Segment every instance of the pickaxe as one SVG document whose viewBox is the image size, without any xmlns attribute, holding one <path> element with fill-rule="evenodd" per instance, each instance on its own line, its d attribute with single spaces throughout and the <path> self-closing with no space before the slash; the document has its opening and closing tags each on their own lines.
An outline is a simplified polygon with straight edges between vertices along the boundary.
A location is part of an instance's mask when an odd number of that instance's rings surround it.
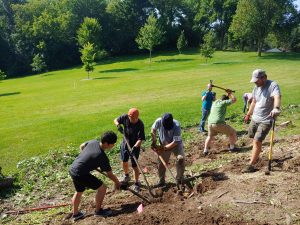
<svg viewBox="0 0 300 225">
<path fill-rule="evenodd" d="M 233 93 L 236 91 L 229 89 L 228 89 L 218 86 L 212 84 L 213 80 L 210 80 L 210 85 L 211 83 L 212 87 L 218 88 L 226 91 L 227 92 L 233 92 Z"/>
</svg>

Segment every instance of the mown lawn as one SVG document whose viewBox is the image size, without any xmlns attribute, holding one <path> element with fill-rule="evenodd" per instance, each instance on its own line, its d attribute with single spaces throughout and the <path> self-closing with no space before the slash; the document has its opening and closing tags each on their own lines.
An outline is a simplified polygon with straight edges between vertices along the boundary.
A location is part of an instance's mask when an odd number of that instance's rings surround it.
<svg viewBox="0 0 300 225">
<path fill-rule="evenodd" d="M 0 100 L 1 104 L 0 115 L 0 165 L 6 173 L 15 171 L 17 162 L 23 159 L 46 152 L 51 149 L 73 145 L 78 145 L 82 142 L 96 137 L 105 130 L 116 130 L 113 124 L 113 119 L 123 113 L 127 112 L 130 107 L 136 107 L 140 109 L 140 115 L 145 124 L 147 136 L 149 136 L 151 126 L 155 119 L 165 112 L 172 112 L 175 118 L 179 120 L 184 127 L 198 124 L 201 112 L 200 93 L 212 79 L 214 84 L 235 90 L 238 98 L 238 103 L 233 105 L 228 115 L 237 128 L 242 128 L 242 93 L 252 91 L 253 84 L 249 83 L 252 71 L 257 68 L 264 68 L 267 72 L 269 78 L 279 83 L 283 94 L 283 106 L 294 105 L 299 105 L 300 95 L 300 54 L 284 53 L 269 53 L 258 59 L 255 53 L 227 52 L 216 52 L 213 58 L 206 64 L 204 59 L 193 50 L 185 54 L 179 55 L 175 52 L 162 53 L 155 55 L 150 65 L 147 55 L 131 57 L 122 57 L 104 61 L 97 65 L 91 76 L 93 80 L 86 80 L 87 75 L 80 67 L 58 71 L 54 71 L 38 75 L 15 79 L 11 79 L 0 82 Z M 291 119 L 295 125 L 288 134 L 297 133 L 299 124 L 299 110 L 284 112 L 281 121 Z M 219 97 L 224 92 L 218 89 L 214 89 Z"/>
</svg>

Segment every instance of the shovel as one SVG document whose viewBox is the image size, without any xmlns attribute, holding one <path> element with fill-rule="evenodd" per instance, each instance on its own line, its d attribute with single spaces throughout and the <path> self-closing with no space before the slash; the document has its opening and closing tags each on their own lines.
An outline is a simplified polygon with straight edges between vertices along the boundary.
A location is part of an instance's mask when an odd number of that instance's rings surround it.
<svg viewBox="0 0 300 225">
<path fill-rule="evenodd" d="M 135 156 L 132 153 L 132 148 L 131 148 L 127 139 L 125 136 L 125 134 L 123 134 L 123 137 L 127 145 L 128 149 L 129 150 L 127 150 L 129 154 L 134 160 L 137 165 L 137 166 L 143 177 L 145 182 L 146 182 L 147 187 L 150 195 L 154 198 L 158 197 L 160 197 L 155 194 L 153 194 L 152 190 L 143 171 Z"/>
<path fill-rule="evenodd" d="M 127 186 L 126 187 L 124 186 L 123 190 L 127 190 L 131 192 L 133 194 L 140 198 L 146 202 L 150 204 L 151 203 L 148 199 L 144 197 L 140 194 Z M 96 169 L 96 171 L 97 171 L 106 177 L 108 177 L 107 174 L 106 174 L 102 171 L 100 169 Z"/>
<path fill-rule="evenodd" d="M 272 124 L 270 142 L 270 147 L 268 155 L 268 169 L 265 173 L 266 175 L 270 175 L 271 170 L 272 156 L 272 152 L 273 144 L 274 136 L 275 124 L 275 120 L 273 117 Z"/>
<path fill-rule="evenodd" d="M 176 179 L 174 175 L 163 158 L 162 157 L 162 156 L 155 151 L 154 151 L 157 155 L 164 166 L 169 172 L 171 176 L 174 180 L 177 187 L 178 191 L 182 192 L 181 188 L 180 188 L 179 184 Z"/>
</svg>

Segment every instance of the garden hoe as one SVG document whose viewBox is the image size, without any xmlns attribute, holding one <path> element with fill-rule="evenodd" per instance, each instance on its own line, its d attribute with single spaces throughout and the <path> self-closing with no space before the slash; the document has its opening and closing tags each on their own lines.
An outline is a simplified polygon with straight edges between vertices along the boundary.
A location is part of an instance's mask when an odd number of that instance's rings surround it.
<svg viewBox="0 0 300 225">
<path fill-rule="evenodd" d="M 128 148 L 128 150 L 127 150 L 131 158 L 132 157 L 136 163 L 139 170 L 142 175 L 147 186 L 147 188 L 151 197 L 155 198 L 162 197 L 162 192 L 161 192 L 154 194 L 153 193 L 151 188 L 143 171 L 138 161 L 135 156 L 130 152 L 132 152 L 132 148 L 131 148 L 127 139 L 123 133 L 123 137 L 125 141 Z"/>
<path fill-rule="evenodd" d="M 234 93 L 236 91 L 229 89 L 228 89 L 218 86 L 212 84 L 213 80 L 210 80 L 210 85 L 211 83 L 212 87 L 218 88 L 226 91 L 229 91 Z"/>
<path fill-rule="evenodd" d="M 121 182 L 121 190 L 127 190 L 129 191 L 133 194 L 140 198 L 146 202 L 150 204 L 151 202 L 151 201 L 144 197 L 140 194 L 127 186 L 129 185 L 123 182 Z M 96 169 L 96 171 L 97 171 L 106 177 L 108 177 L 107 174 L 106 174 L 102 171 L 100 169 Z"/>
<path fill-rule="evenodd" d="M 273 144 L 274 136 L 275 124 L 275 120 L 273 117 L 272 124 L 270 142 L 270 147 L 268 155 L 268 168 L 265 172 L 265 175 L 270 175 L 271 170 L 272 156 L 272 152 Z"/>
<path fill-rule="evenodd" d="M 182 195 L 183 192 L 182 191 L 179 184 L 176 179 L 170 168 L 169 168 L 167 164 L 160 154 L 155 151 L 154 151 L 157 155 L 162 163 L 166 169 L 167 170 L 168 170 L 171 176 L 174 180 L 178 190 L 178 194 L 181 195 Z"/>
</svg>

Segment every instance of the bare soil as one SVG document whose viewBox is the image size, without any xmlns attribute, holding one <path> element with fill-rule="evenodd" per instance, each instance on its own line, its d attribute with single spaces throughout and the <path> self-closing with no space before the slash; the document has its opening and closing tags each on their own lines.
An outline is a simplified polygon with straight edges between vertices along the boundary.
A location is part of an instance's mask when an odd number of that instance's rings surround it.
<svg viewBox="0 0 300 225">
<path fill-rule="evenodd" d="M 154 201 L 150 204 L 146 203 L 129 192 L 108 193 L 104 201 L 106 207 L 110 207 L 115 214 L 111 217 L 106 218 L 100 217 L 94 217 L 94 193 L 84 198 L 80 209 L 86 212 L 86 217 L 75 224 L 86 224 L 125 225 L 136 224 L 155 225 L 159 224 L 170 225 L 202 225 L 216 224 L 220 225 L 235 224 L 246 224 L 250 225 L 259 224 L 300 224 L 300 178 L 299 174 L 300 168 L 300 135 L 274 140 L 272 170 L 269 176 L 265 174 L 268 162 L 269 136 L 265 141 L 256 172 L 247 174 L 241 172 L 248 162 L 251 154 L 252 142 L 245 134 L 240 133 L 238 143 L 241 148 L 239 152 L 231 153 L 227 151 L 227 140 L 225 136 L 218 136 L 208 156 L 202 156 L 203 144 L 206 136 L 198 133 L 194 127 L 185 132 L 192 132 L 195 138 L 185 146 L 186 156 L 186 176 L 191 178 L 190 185 L 183 185 L 184 190 L 182 194 L 178 194 L 177 188 L 171 176 L 167 175 L 168 185 L 163 190 L 163 196 L 153 200 L 150 196 L 145 185 L 140 193 L 147 198 Z M 148 148 L 141 156 L 139 161 L 143 168 L 147 169 L 146 173 L 149 183 L 154 184 L 157 180 L 157 157 Z M 57 215 L 47 224 L 73 224 L 68 215 L 64 215 L 64 220 L 61 215 Z M 171 156 L 170 167 L 175 174 L 174 156 Z M 143 213 L 138 213 L 137 208 L 142 203 L 144 207 Z"/>
</svg>

